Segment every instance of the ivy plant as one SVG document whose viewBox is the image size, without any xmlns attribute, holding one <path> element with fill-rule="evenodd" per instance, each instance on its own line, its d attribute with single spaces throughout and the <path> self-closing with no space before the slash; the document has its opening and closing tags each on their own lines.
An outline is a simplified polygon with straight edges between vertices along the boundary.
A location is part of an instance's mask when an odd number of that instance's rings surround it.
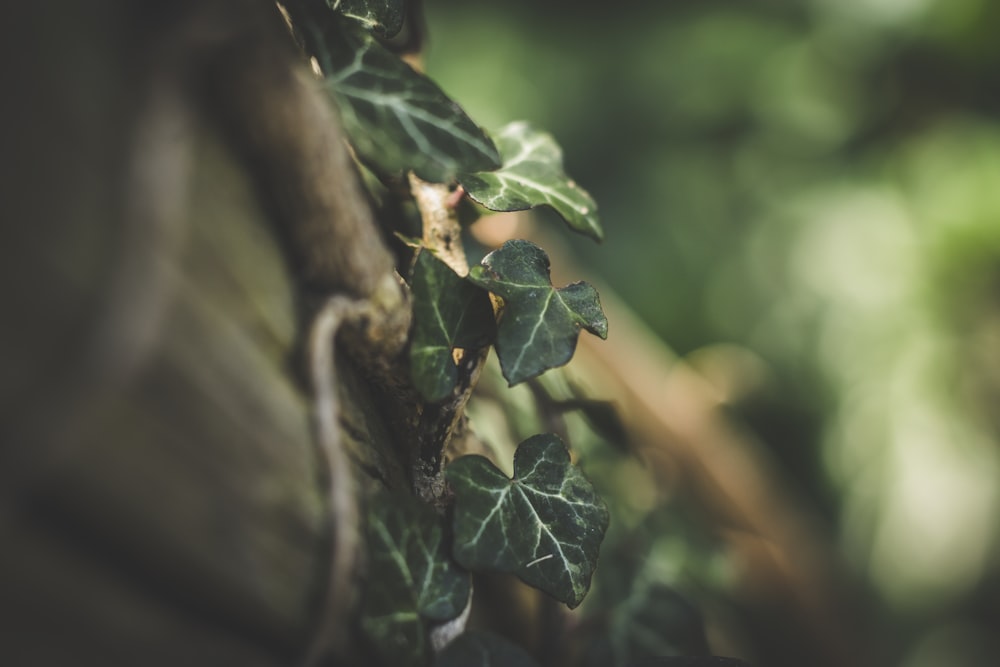
<svg viewBox="0 0 1000 667">
<path fill-rule="evenodd" d="M 354 19 L 362 25 L 373 32 L 384 37 L 393 37 L 402 29 L 405 16 L 405 8 L 403 0 L 326 0 L 326 4 L 333 10 L 338 12 L 346 18 Z"/>
<path fill-rule="evenodd" d="M 447 182 L 459 173 L 496 169 L 501 163 L 495 143 L 431 79 L 417 72 L 378 41 L 372 30 L 393 33 L 402 2 L 359 0 L 329 3 L 332 11 L 325 11 L 327 2 L 299 0 L 291 5 L 293 17 L 299 17 L 303 42 L 325 78 L 327 89 L 339 108 L 343 125 L 357 154 L 377 173 L 398 176 L 410 170 L 428 181 Z"/>
<path fill-rule="evenodd" d="M 492 211 L 519 211 L 545 205 L 555 210 L 571 229 L 599 241 L 603 240 L 604 233 L 598 219 L 596 204 L 588 193 L 566 176 L 563 170 L 561 150 L 552 136 L 536 129 L 527 122 L 512 122 L 499 131 L 496 140 L 502 160 L 502 166 L 499 170 L 460 175 L 458 180 L 473 199 Z"/>
<path fill-rule="evenodd" d="M 571 464 L 569 454 L 559 437 L 553 434 L 539 434 L 521 443 L 514 456 L 514 479 L 509 478 L 485 457 L 473 455 L 462 457 L 448 467 L 447 476 L 455 494 L 454 555 L 460 564 L 474 571 L 493 570 L 514 573 L 525 582 L 546 592 L 572 608 L 580 604 L 587 593 L 609 517 L 607 509 L 581 471 Z"/>
<path fill-rule="evenodd" d="M 468 279 L 503 299 L 504 306 L 495 347 L 505 376 L 511 385 L 533 378 L 548 369 L 567 363 L 573 357 L 580 328 L 603 338 L 607 336 L 608 324 L 595 289 L 582 281 L 562 288 L 554 288 L 549 277 L 549 261 L 545 251 L 527 240 L 512 240 L 484 258 L 479 266 L 473 267 Z"/>
<path fill-rule="evenodd" d="M 371 554 L 369 567 L 371 585 L 367 586 L 361 611 L 361 627 L 374 649 L 387 664 L 416 665 L 425 663 L 427 650 L 426 636 L 428 628 L 435 623 L 451 620 L 461 613 L 470 593 L 470 581 L 468 573 L 457 567 L 449 557 L 441 519 L 431 508 L 381 493 L 371 498 L 368 516 L 368 541 Z"/>
<path fill-rule="evenodd" d="M 410 280 L 413 299 L 414 325 L 411 338 L 410 357 L 414 385 L 426 400 L 433 402 L 445 399 L 456 385 L 458 371 L 452 355 L 455 348 L 479 348 L 491 343 L 495 336 L 496 324 L 488 295 L 472 283 L 461 278 L 430 250 L 422 249 L 417 254 Z"/>
<path fill-rule="evenodd" d="M 487 211 L 515 211 L 547 206 L 558 214 L 572 231 L 599 242 L 605 237 L 594 200 L 565 173 L 561 151 L 553 136 L 524 122 L 510 123 L 491 136 L 435 83 L 401 56 L 393 39 L 416 7 L 407 0 L 284 0 L 283 5 L 300 46 L 317 71 L 359 163 L 381 183 L 378 199 L 396 198 L 395 211 L 419 210 L 424 233 L 413 250 L 400 251 L 397 272 L 407 280 L 413 319 L 406 358 L 409 386 L 417 406 L 409 424 L 414 442 L 400 445 L 417 453 L 412 469 L 437 482 L 421 488 L 372 491 L 368 498 L 366 583 L 359 610 L 359 628 L 375 658 L 384 665 L 529 667 L 537 664 L 524 650 L 494 635 L 461 631 L 471 598 L 473 574 L 496 572 L 511 574 L 571 609 L 580 605 L 588 594 L 609 522 L 609 510 L 557 434 L 543 433 L 524 439 L 512 457 L 513 477 L 501 472 L 501 462 L 477 454 L 448 459 L 444 452 L 462 426 L 462 411 L 492 344 L 509 386 L 525 383 L 572 360 L 581 330 L 605 339 L 609 328 L 596 289 L 582 281 L 558 288 L 551 283 L 549 257 L 543 249 L 526 240 L 511 239 L 466 271 L 458 212 L 464 197 Z M 430 213 L 416 188 L 428 185 L 440 197 Z M 385 236 L 401 231 L 388 223 Z"/>
</svg>

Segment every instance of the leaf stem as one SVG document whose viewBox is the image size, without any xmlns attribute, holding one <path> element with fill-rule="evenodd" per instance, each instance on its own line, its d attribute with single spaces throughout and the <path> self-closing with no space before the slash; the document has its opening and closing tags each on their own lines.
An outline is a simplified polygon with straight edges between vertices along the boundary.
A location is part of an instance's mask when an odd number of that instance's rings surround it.
<svg viewBox="0 0 1000 667">
<path fill-rule="evenodd" d="M 454 271 L 460 276 L 465 277 L 469 272 L 469 268 L 462 244 L 461 235 L 462 230 L 459 222 L 452 189 L 446 185 L 424 181 L 411 172 L 409 176 L 410 188 L 419 210 L 423 224 L 423 245 L 431 250 Z"/>
<path fill-rule="evenodd" d="M 478 350 L 456 349 L 455 360 L 458 367 L 458 377 L 456 386 L 450 397 L 441 403 L 426 405 L 420 419 L 417 436 L 418 447 L 417 460 L 414 466 L 414 488 L 420 498 L 440 508 L 444 506 L 445 484 L 441 470 L 448 452 L 453 455 L 461 454 L 461 436 L 465 430 L 465 408 L 480 375 L 488 354 L 488 347 Z M 423 221 L 422 244 L 460 276 L 468 276 L 469 268 L 462 241 L 462 232 L 456 209 L 456 193 L 447 185 L 424 181 L 411 172 L 409 176 L 411 191 Z"/>
</svg>

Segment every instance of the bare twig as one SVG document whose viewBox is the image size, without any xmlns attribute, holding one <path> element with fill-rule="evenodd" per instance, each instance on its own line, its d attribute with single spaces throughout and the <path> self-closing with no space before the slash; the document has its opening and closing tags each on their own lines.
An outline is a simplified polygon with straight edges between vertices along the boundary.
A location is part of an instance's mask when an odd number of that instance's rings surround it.
<svg viewBox="0 0 1000 667">
<path fill-rule="evenodd" d="M 455 206 L 457 202 L 454 198 L 454 192 L 448 185 L 426 182 L 410 172 L 409 177 L 411 192 L 417 204 L 423 223 L 422 241 L 424 246 L 430 249 L 456 273 L 461 276 L 468 275 L 469 269 L 462 242 L 461 229 Z"/>
</svg>

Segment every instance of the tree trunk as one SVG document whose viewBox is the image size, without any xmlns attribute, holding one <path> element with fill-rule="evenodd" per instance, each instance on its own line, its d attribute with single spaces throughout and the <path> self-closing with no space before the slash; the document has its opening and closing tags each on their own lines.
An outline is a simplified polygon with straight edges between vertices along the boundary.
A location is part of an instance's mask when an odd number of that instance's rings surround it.
<svg viewBox="0 0 1000 667">
<path fill-rule="evenodd" d="M 300 360 L 303 279 L 294 272 L 280 201 L 260 189 L 253 146 L 242 145 L 220 106 L 239 102 L 206 87 L 206 77 L 226 77 L 219 54 L 259 20 L 283 27 L 272 2 L 137 3 L 111 0 L 64 2 L 14 3 L 0 23 L 3 79 L 7 84 L 2 121 L 4 215 L 0 288 L 4 310 L 0 341 L 4 361 L 0 381 L 0 663 L 23 665 L 287 665 L 302 660 L 326 605 L 331 541 L 327 464 L 313 437 L 310 398 Z M 389 445 L 366 387 L 345 358 L 337 363 L 346 444 L 360 467 L 384 474 L 389 465 L 374 454 Z M 268 129 L 242 133 L 265 141 Z"/>
</svg>

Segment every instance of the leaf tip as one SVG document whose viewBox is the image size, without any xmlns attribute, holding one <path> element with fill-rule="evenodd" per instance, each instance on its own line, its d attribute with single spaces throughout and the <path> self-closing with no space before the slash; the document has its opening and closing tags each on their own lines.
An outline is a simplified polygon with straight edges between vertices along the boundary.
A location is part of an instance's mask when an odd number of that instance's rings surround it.
<svg viewBox="0 0 1000 667">
<path fill-rule="evenodd" d="M 602 310 L 600 319 L 594 322 L 588 330 L 603 340 L 606 340 L 608 336 L 609 328 L 607 317 L 603 314 Z"/>
</svg>

